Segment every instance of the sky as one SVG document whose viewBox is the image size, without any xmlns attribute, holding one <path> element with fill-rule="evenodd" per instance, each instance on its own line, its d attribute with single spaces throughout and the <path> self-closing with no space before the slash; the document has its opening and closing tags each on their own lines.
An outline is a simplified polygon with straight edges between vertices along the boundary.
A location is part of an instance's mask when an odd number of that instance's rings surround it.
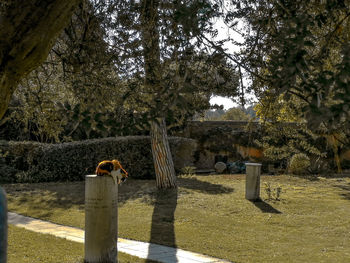
<svg viewBox="0 0 350 263">
<path fill-rule="evenodd" d="M 218 30 L 218 35 L 215 39 L 215 40 L 226 39 L 228 36 L 235 39 L 235 41 L 240 41 L 241 38 L 243 42 L 242 38 L 239 34 L 228 28 L 222 20 L 217 20 L 214 27 Z M 223 105 L 225 110 L 238 106 L 238 104 L 233 102 L 230 98 L 218 96 L 213 96 L 210 100 L 210 104 L 212 105 L 216 104 L 221 105 Z M 226 42 L 223 47 L 229 49 L 227 50 L 231 53 L 232 52 L 239 51 L 239 47 L 233 45 L 232 43 Z M 247 98 L 248 97 L 252 97 L 253 96 L 248 94 Z M 244 79 L 242 83 L 245 83 Z"/>
<path fill-rule="evenodd" d="M 212 105 L 216 104 L 221 105 L 223 105 L 225 110 L 232 108 L 237 106 L 236 102 L 235 104 L 231 99 L 225 97 L 215 96 L 210 99 L 210 104 Z"/>
</svg>

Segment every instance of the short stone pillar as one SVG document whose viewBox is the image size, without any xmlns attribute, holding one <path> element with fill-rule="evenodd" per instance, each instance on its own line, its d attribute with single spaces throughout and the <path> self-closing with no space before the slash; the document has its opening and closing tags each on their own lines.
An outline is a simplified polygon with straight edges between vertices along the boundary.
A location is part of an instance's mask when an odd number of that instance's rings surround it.
<svg viewBox="0 0 350 263">
<path fill-rule="evenodd" d="M 217 173 L 222 173 L 227 169 L 227 165 L 223 162 L 217 162 L 214 167 Z"/>
<path fill-rule="evenodd" d="M 246 163 L 246 189 L 245 198 L 252 201 L 259 200 L 260 198 L 260 180 L 261 168 L 261 164 L 257 163 Z"/>
<path fill-rule="evenodd" d="M 8 224 L 7 220 L 8 216 L 7 211 L 7 201 L 6 194 L 3 188 L 0 187 L 0 262 L 2 262 L 6 263 L 7 261 L 7 250 L 8 230 Z"/>
<path fill-rule="evenodd" d="M 87 175 L 85 185 L 85 263 L 116 263 L 117 261 L 118 220 L 118 185 L 114 183 L 113 178 L 110 176 Z"/>
</svg>

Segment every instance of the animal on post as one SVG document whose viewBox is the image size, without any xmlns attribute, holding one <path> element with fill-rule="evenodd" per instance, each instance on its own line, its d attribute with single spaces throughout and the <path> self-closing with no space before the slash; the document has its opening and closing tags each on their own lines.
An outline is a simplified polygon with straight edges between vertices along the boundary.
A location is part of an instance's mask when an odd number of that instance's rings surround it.
<svg viewBox="0 0 350 263">
<path fill-rule="evenodd" d="M 126 180 L 128 176 L 127 172 L 122 166 L 118 160 L 114 160 L 110 161 L 108 160 L 104 160 L 97 165 L 96 172 L 97 176 L 102 176 L 107 175 L 112 176 L 113 180 L 119 184 L 120 184 Z"/>
</svg>

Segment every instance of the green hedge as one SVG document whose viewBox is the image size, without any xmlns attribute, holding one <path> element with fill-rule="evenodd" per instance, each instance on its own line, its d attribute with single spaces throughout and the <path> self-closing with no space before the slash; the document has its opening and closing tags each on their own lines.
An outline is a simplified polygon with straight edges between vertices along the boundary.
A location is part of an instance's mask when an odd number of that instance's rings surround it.
<svg viewBox="0 0 350 263">
<path fill-rule="evenodd" d="M 0 180 L 2 183 L 23 182 L 71 181 L 83 180 L 85 175 L 89 174 L 93 174 L 98 163 L 103 160 L 118 159 L 126 170 L 129 172 L 129 176 L 135 178 L 147 179 L 155 177 L 149 136 L 127 136 L 125 137 L 118 137 L 98 139 L 67 143 L 57 144 L 46 144 L 34 142 L 30 142 L 0 141 Z M 192 156 L 196 149 L 196 144 L 194 140 L 180 137 L 169 137 L 169 141 L 176 169 L 178 170 L 185 166 L 191 165 L 193 161 Z"/>
</svg>

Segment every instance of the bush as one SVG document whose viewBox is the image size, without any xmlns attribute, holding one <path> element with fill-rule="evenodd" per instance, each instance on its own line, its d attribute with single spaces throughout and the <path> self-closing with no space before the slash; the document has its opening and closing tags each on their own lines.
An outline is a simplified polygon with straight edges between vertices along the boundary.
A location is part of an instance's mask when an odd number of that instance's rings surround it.
<svg viewBox="0 0 350 263">
<path fill-rule="evenodd" d="M 310 165 L 308 169 L 309 173 L 312 174 L 327 174 L 332 173 L 332 170 L 330 166 L 331 161 L 324 159 L 323 159 L 320 157 L 316 158 L 314 158 L 310 160 Z"/>
<path fill-rule="evenodd" d="M 150 140 L 150 136 L 128 136 L 126 137 L 116 137 L 90 140 L 58 144 L 46 144 L 34 142 L 14 142 L 0 141 L 0 150 L 7 153 L 0 163 L 0 181 L 5 182 L 22 182 L 72 181 L 83 180 L 86 174 L 94 174 L 96 166 L 100 161 L 105 160 L 118 159 L 128 172 L 130 177 L 136 178 L 149 179 L 155 177 Z M 188 165 L 191 160 L 192 154 L 195 150 L 195 141 L 191 139 L 176 137 L 169 137 L 170 146 L 173 156 L 175 167 L 178 170 Z M 186 159 L 182 153 L 186 153 Z M 183 162 L 185 158 L 187 162 Z"/>
<path fill-rule="evenodd" d="M 192 166 L 186 166 L 181 169 L 181 173 L 184 175 L 191 176 L 195 175 L 196 167 Z"/>
<path fill-rule="evenodd" d="M 310 166 L 310 160 L 308 156 L 306 154 L 302 153 L 298 153 L 293 155 L 290 160 L 288 170 L 290 173 L 297 174 L 303 174 L 307 173 L 308 169 Z"/>
</svg>

